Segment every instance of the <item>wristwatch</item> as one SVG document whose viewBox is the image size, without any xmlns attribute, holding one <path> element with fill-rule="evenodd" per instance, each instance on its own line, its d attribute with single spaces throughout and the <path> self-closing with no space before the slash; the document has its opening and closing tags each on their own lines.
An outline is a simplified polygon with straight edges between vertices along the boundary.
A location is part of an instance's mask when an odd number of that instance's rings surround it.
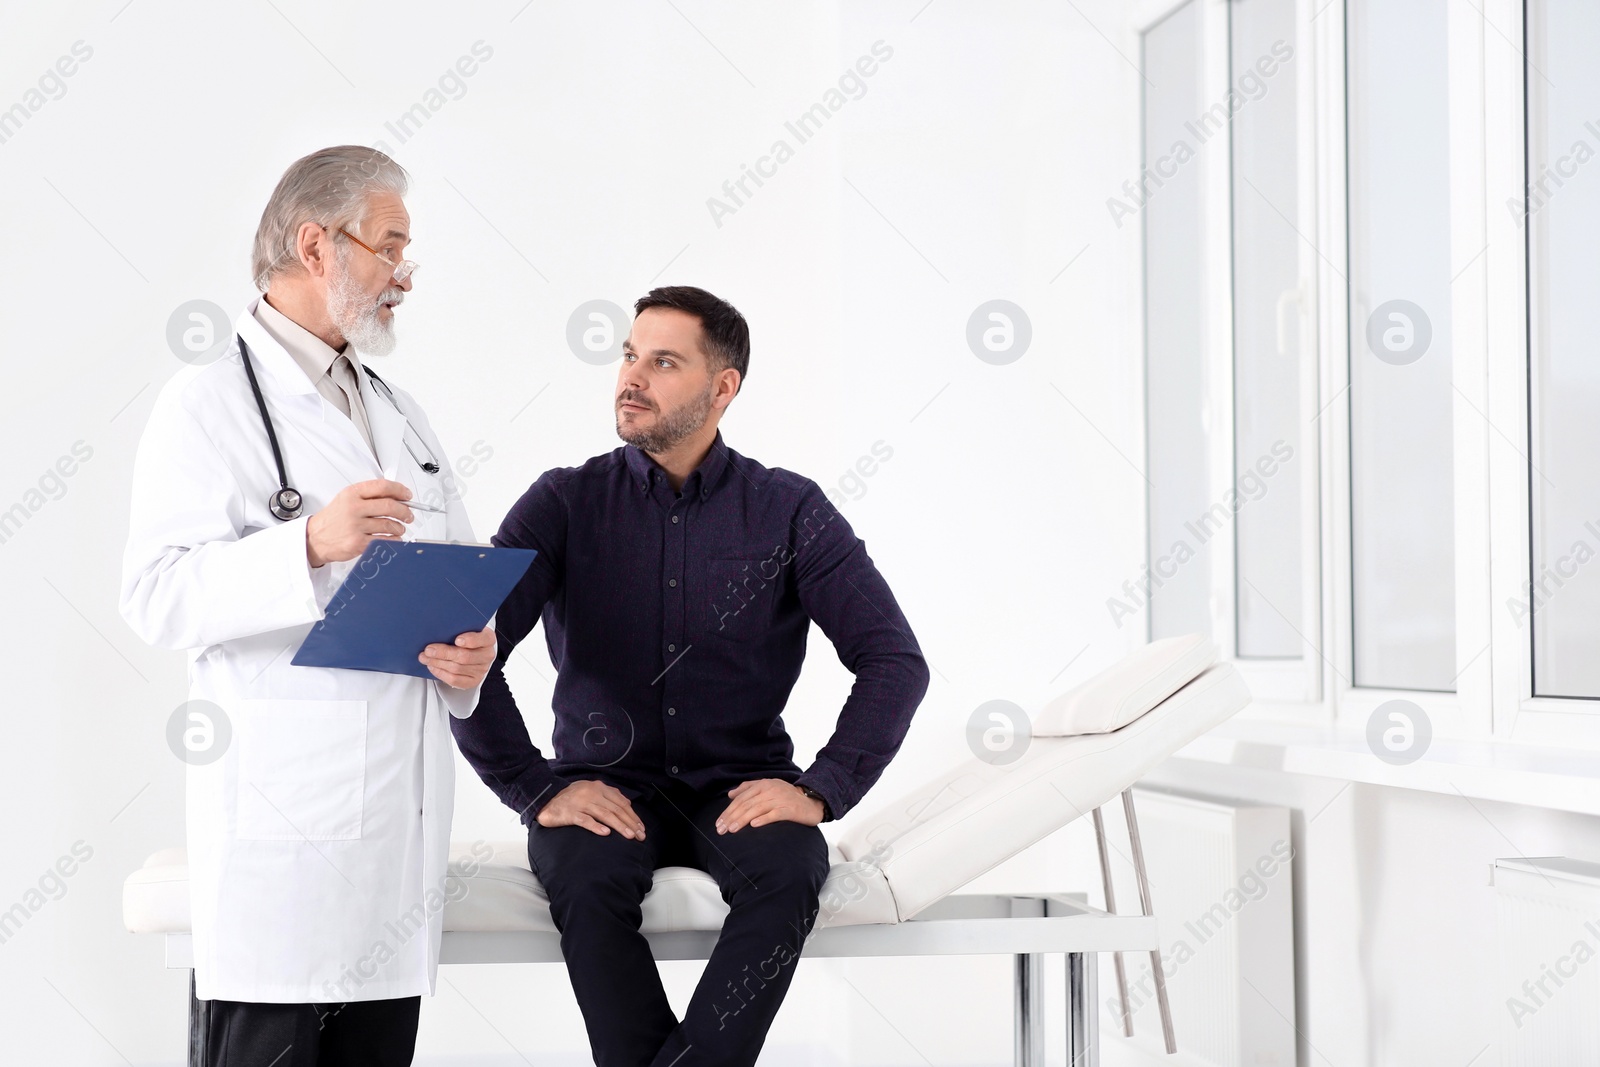
<svg viewBox="0 0 1600 1067">
<path fill-rule="evenodd" d="M 815 799 L 822 803 L 824 813 L 823 817 L 825 821 L 831 819 L 831 812 L 825 798 L 819 793 L 809 786 L 796 784 L 797 786 L 805 796 Z"/>
</svg>

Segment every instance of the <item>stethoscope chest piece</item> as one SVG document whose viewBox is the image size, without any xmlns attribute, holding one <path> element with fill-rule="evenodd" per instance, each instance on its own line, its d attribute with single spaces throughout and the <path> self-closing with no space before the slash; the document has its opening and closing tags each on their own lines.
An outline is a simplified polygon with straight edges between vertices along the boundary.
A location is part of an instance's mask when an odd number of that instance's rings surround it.
<svg viewBox="0 0 1600 1067">
<path fill-rule="evenodd" d="M 284 521 L 291 521 L 298 518 L 301 514 L 303 502 L 301 494 L 293 488 L 285 486 L 274 493 L 269 500 L 269 511 L 278 519 Z"/>
</svg>

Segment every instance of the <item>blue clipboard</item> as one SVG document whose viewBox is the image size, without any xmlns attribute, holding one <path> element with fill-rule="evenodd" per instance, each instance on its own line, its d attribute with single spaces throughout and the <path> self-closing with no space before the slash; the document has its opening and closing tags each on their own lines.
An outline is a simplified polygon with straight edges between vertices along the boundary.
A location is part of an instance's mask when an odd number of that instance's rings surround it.
<svg viewBox="0 0 1600 1067">
<path fill-rule="evenodd" d="M 459 634 L 483 629 L 530 566 L 536 550 L 434 541 L 372 540 L 328 604 L 324 618 L 315 624 L 291 660 L 293 665 L 374 671 L 430 678 L 434 677 L 417 658 L 428 643 L 452 644 Z"/>
</svg>

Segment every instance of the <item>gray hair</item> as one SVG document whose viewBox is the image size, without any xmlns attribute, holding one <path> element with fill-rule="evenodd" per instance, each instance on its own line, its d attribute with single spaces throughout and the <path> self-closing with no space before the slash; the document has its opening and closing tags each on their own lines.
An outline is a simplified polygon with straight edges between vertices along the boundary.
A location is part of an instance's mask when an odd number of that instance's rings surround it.
<svg viewBox="0 0 1600 1067">
<path fill-rule="evenodd" d="M 364 220 L 368 198 L 379 191 L 406 194 L 410 177 L 402 166 L 379 149 L 353 145 L 324 148 L 295 161 L 283 174 L 263 213 L 254 242 L 251 265 L 256 288 L 265 293 L 273 276 L 300 269 L 296 247 L 298 232 L 305 222 L 315 222 L 330 229 L 359 227 Z"/>
</svg>

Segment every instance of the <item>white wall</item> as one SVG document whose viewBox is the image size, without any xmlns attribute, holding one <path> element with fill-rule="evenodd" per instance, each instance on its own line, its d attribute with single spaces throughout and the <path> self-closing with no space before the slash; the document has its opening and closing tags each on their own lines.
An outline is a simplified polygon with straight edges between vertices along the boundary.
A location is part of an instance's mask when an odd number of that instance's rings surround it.
<svg viewBox="0 0 1600 1067">
<path fill-rule="evenodd" d="M 94 855 L 0 952 L 0 1026 L 8 1062 L 175 1063 L 183 1058 L 185 977 L 162 969 L 160 944 L 121 931 L 120 882 L 152 850 L 182 842 L 182 769 L 163 738 L 167 718 L 184 697 L 182 656 L 145 648 L 118 619 L 116 597 L 131 455 L 158 388 L 181 365 L 164 343 L 168 315 L 191 298 L 236 308 L 249 297 L 248 244 L 270 188 L 290 160 L 326 143 L 384 141 L 413 172 L 414 257 L 422 263 L 387 373 L 422 398 L 452 455 L 481 443 L 494 453 L 466 483 L 468 508 L 483 534 L 538 473 L 615 447 L 608 404 L 615 367 L 589 367 L 566 349 L 565 322 L 578 303 L 603 296 L 625 306 L 654 283 L 698 283 L 737 303 L 753 325 L 752 376 L 723 426 L 732 447 L 835 487 L 879 440 L 894 456 L 848 494 L 845 511 L 898 594 L 935 669 L 933 686 L 877 800 L 965 752 L 962 730 L 973 707 L 997 696 L 1027 704 L 1113 659 L 1140 638 L 1109 626 L 1098 604 L 1139 562 L 1140 480 L 1100 433 L 1135 458 L 1140 438 L 1129 235 L 1106 222 L 1102 198 L 1132 171 L 1137 76 L 1093 28 L 1121 18 L 1107 0 L 1067 7 L 1039 2 L 717 3 L 330 5 L 291 0 L 235 5 L 111 2 L 0 7 L 0 109 L 12 105 L 78 40 L 93 53 L 0 147 L 0 353 L 7 376 L 1 509 L 18 501 L 79 440 L 93 455 L 0 546 L 0 593 L 17 684 L 0 761 L 6 847 L 0 851 L 0 908 L 17 901 L 79 839 Z M 769 1042 L 772 1062 L 1001 1062 L 1010 1055 L 1009 960 L 813 962 L 802 968 Z M 423 1014 L 419 1063 L 587 1062 L 582 1024 L 560 967 L 450 968 Z M 879 39 L 894 53 L 816 137 L 718 227 L 705 203 L 777 138 Z M 820 635 L 788 716 L 802 763 L 825 741 L 850 680 Z M 1032 347 L 1008 367 L 980 362 L 965 341 L 969 313 L 993 297 L 1022 305 L 1033 324 Z M 480 40 L 493 54 L 404 145 L 386 128 Z M 456 837 L 514 838 L 521 828 L 461 764 Z M 536 738 L 549 739 L 548 683 L 519 662 L 512 678 Z M 675 1005 L 687 1001 L 699 964 L 666 967 Z M 538 634 L 531 655 L 551 675 Z"/>
<path fill-rule="evenodd" d="M 565 348 L 566 316 L 583 300 L 628 302 L 655 283 L 698 283 L 736 302 L 753 324 L 752 378 L 723 426 L 732 447 L 848 492 L 845 512 L 894 586 L 935 671 L 907 744 L 867 806 L 963 755 L 966 716 L 989 698 L 1032 706 L 1141 641 L 1140 626 L 1113 627 L 1103 605 L 1142 562 L 1142 481 L 1122 455 L 1141 463 L 1137 227 L 1114 227 L 1103 205 L 1137 169 L 1138 87 L 1122 10 L 1112 0 L 765 4 L 579 3 L 327 6 L 296 0 L 234 6 L 115 1 L 0 8 L 0 108 L 8 107 L 80 39 L 93 56 L 0 147 L 0 356 L 7 376 L 0 510 L 22 500 L 79 440 L 94 454 L 0 546 L 0 597 L 15 689 L 0 757 L 0 909 L 17 901 L 78 840 L 94 855 L 0 951 L 0 1026 L 7 1062 L 180 1063 L 185 979 L 163 969 L 159 943 L 121 932 L 120 882 L 150 851 L 182 841 L 182 768 L 164 743 L 165 720 L 183 697 L 182 657 L 142 647 L 116 615 L 130 457 L 158 386 L 180 366 L 164 342 L 167 315 L 191 298 L 236 307 L 248 297 L 247 243 L 270 187 L 289 160 L 325 143 L 386 141 L 412 172 L 417 283 L 391 373 L 424 400 L 453 455 L 480 442 L 494 454 L 466 483 L 468 508 L 484 534 L 537 473 L 614 447 L 608 404 L 614 368 L 584 365 Z M 1498 854 L 1600 854 L 1600 820 L 1260 770 L 1170 762 L 1155 779 L 1294 807 L 1301 1062 L 1349 1066 L 1471 1062 L 1495 1037 L 1486 863 Z M 1010 1060 L 1009 959 L 808 961 L 768 1041 L 770 1063 L 995 1064 Z M 424 1004 L 418 1063 L 587 1063 L 581 1020 L 560 967 L 444 968 L 440 995 Z M 720 227 L 706 205 L 879 39 L 895 51 L 855 98 Z M 981 888 L 1082 889 L 1094 883 L 1082 827 L 1074 826 L 981 880 Z M 819 636 L 787 717 L 803 760 L 824 741 L 850 680 Z M 1034 328 L 1030 350 L 1007 367 L 977 360 L 964 339 L 969 314 L 995 297 L 1023 306 Z M 481 39 L 493 57 L 403 146 L 385 129 Z M 456 837 L 515 838 L 521 828 L 461 764 Z M 512 678 L 537 739 L 549 738 L 548 682 L 519 661 Z M 894 456 L 860 484 L 840 480 L 881 440 Z M 699 964 L 664 967 L 674 1004 L 687 1001 Z M 1047 1004 L 1061 1003 L 1054 962 Z M 537 633 L 529 653 L 549 673 Z"/>
</svg>

